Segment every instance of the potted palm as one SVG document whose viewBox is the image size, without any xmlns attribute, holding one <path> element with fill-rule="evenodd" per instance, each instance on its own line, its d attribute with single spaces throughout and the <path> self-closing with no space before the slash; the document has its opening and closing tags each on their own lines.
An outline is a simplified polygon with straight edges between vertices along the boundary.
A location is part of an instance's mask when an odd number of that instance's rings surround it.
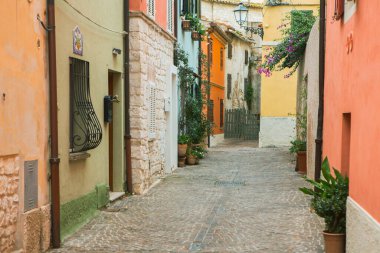
<svg viewBox="0 0 380 253">
<path fill-rule="evenodd" d="M 345 240 L 346 218 L 346 203 L 348 195 L 348 188 L 349 182 L 348 178 L 343 176 L 339 171 L 333 168 L 335 178 L 331 173 L 329 162 L 327 158 L 322 162 L 322 172 L 324 179 L 317 181 L 306 179 L 314 188 L 308 188 L 304 187 L 299 189 L 306 194 L 312 196 L 311 203 L 311 207 L 319 217 L 324 218 L 326 229 L 323 233 L 325 242 L 325 253 L 345 253 Z"/>
<path fill-rule="evenodd" d="M 291 153 L 296 154 L 296 171 L 297 171 L 301 174 L 306 174 L 307 170 L 306 148 L 306 141 L 301 140 L 297 139 L 298 140 L 291 141 L 291 146 L 289 150 Z"/>
</svg>

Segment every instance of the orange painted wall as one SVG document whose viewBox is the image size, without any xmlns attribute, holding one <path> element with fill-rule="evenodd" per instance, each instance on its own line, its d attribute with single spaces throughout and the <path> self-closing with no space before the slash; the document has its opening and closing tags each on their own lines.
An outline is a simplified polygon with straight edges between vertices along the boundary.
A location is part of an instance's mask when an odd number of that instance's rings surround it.
<svg viewBox="0 0 380 253">
<path fill-rule="evenodd" d="M 167 12 L 167 0 L 155 0 L 155 5 L 156 11 L 155 20 L 163 29 L 167 30 L 168 21 Z M 130 10 L 133 11 L 140 11 L 145 13 L 146 15 L 147 11 L 147 1 L 149 0 L 130 0 Z"/>
<path fill-rule="evenodd" d="M 38 180 L 39 206 L 49 203 L 47 174 L 48 152 L 48 80 L 46 44 L 47 43 L 46 32 L 38 22 L 36 18 L 38 13 L 45 21 L 46 1 L 42 0 L 27 1 L 13 0 L 2 0 L 0 4 L 0 89 L 0 156 L 18 154 L 22 160 L 33 160 L 38 159 Z M 23 170 L 23 163 L 19 169 Z"/>
<path fill-rule="evenodd" d="M 351 113 L 351 139 L 349 163 L 350 167 L 348 174 L 350 178 L 350 196 L 380 223 L 380 158 L 379 154 L 380 148 L 380 86 L 379 82 L 380 78 L 380 31 L 378 27 L 380 20 L 378 13 L 380 6 L 380 1 L 360 1 L 356 12 L 346 24 L 342 21 L 330 22 L 334 9 L 334 0 L 327 0 L 327 24 L 325 94 L 325 107 L 323 145 L 324 156 L 328 156 L 333 166 L 344 171 L 347 168 L 341 168 L 342 154 L 342 143 L 343 113 Z M 347 37 L 353 31 L 353 51 L 347 55 L 346 46 Z"/>
<path fill-rule="evenodd" d="M 211 83 L 210 96 L 210 100 L 213 100 L 214 104 L 213 114 L 214 116 L 214 134 L 220 134 L 224 132 L 222 127 L 220 125 L 220 119 L 221 115 L 220 110 L 220 100 L 223 99 L 224 101 L 224 92 L 225 82 L 224 84 L 226 57 L 225 46 L 223 43 L 215 34 L 211 33 L 212 49 L 212 63 L 210 69 L 210 79 Z M 208 50 L 207 49 L 207 39 L 202 42 L 202 49 L 203 53 L 207 55 Z M 221 66 L 221 57 L 223 57 L 223 66 Z M 223 55 L 221 55 L 221 50 L 223 51 Z M 224 115 L 224 109 L 223 111 L 223 117 Z"/>
</svg>

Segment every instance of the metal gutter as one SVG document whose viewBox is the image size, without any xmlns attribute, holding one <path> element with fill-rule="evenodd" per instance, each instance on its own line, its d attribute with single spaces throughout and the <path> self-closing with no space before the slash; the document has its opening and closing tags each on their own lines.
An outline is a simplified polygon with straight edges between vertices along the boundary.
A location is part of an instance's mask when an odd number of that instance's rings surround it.
<svg viewBox="0 0 380 253">
<path fill-rule="evenodd" d="M 315 180 L 319 180 L 321 175 L 322 155 L 323 133 L 324 104 L 324 100 L 325 70 L 325 49 L 326 27 L 326 0 L 320 0 L 320 23 L 319 54 L 319 100 L 318 115 L 317 136 L 315 141 L 316 145 L 315 158 Z"/>
<path fill-rule="evenodd" d="M 52 205 L 51 209 L 52 235 L 52 240 L 53 248 L 60 248 L 60 197 L 59 174 L 59 169 L 60 159 L 58 153 L 58 121 L 57 110 L 58 112 L 57 103 L 57 79 L 56 56 L 56 46 L 55 23 L 55 4 L 54 0 L 47 0 L 48 26 L 48 53 L 49 75 L 49 91 L 50 131 L 50 160 L 49 158 L 51 174 L 51 201 Z"/>
<path fill-rule="evenodd" d="M 129 34 L 130 22 L 129 15 L 130 17 L 129 10 L 129 0 L 124 0 L 124 31 L 128 33 L 124 37 L 124 85 L 124 95 L 125 103 L 124 101 L 125 119 L 125 134 L 124 134 L 126 162 L 125 163 L 126 169 L 125 167 L 126 175 L 126 191 L 133 194 L 132 173 L 131 150 L 131 144 L 130 121 L 130 111 L 129 113 L 130 105 L 130 86 L 129 63 L 130 60 L 129 55 Z"/>
</svg>

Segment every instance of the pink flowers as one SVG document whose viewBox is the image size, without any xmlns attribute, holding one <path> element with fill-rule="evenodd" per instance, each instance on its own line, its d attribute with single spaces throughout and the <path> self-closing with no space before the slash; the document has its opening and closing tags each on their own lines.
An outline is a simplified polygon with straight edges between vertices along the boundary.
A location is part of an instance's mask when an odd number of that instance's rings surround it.
<svg viewBox="0 0 380 253">
<path fill-rule="evenodd" d="M 270 77 L 272 73 L 271 72 L 269 68 L 259 67 L 258 69 L 258 73 L 261 74 L 265 74 L 266 77 Z"/>
</svg>

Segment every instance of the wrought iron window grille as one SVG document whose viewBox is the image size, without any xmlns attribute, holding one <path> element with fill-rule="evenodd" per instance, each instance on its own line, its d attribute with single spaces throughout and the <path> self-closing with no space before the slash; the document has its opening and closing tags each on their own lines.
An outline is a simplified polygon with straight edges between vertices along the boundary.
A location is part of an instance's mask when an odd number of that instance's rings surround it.
<svg viewBox="0 0 380 253">
<path fill-rule="evenodd" d="M 70 57 L 70 152 L 75 153 L 82 152 L 96 148 L 101 143 L 102 137 L 102 129 L 93 107 L 90 94 L 89 75 L 89 62 Z"/>
</svg>

